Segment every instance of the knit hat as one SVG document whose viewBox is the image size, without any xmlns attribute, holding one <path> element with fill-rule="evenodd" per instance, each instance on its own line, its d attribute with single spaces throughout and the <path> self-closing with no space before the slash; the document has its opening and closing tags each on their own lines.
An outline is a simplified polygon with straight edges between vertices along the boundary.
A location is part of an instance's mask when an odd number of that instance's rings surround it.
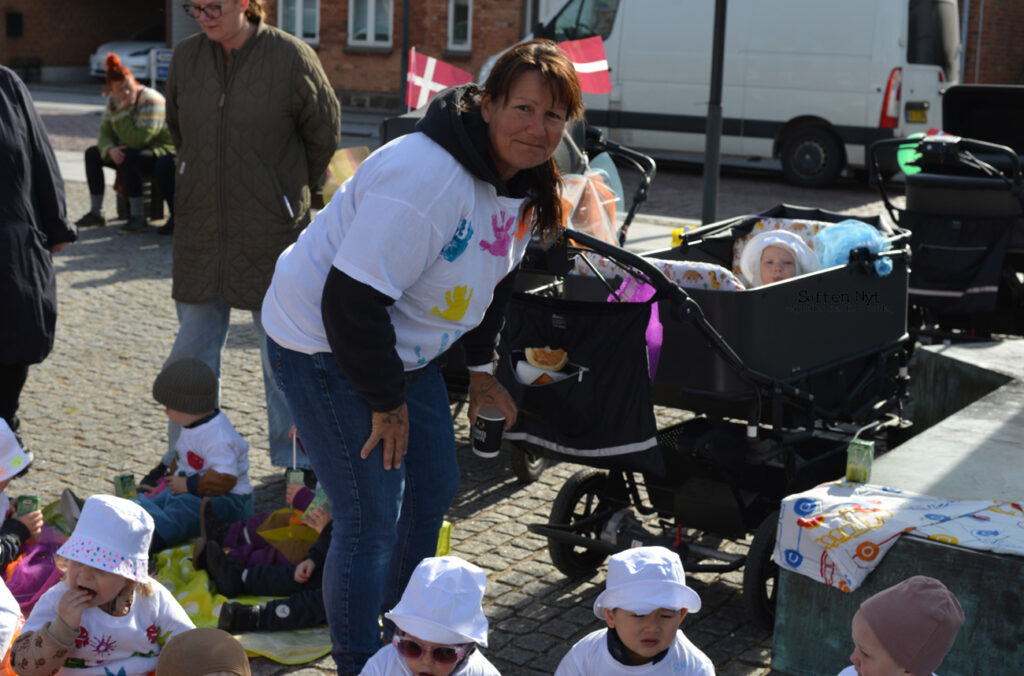
<svg viewBox="0 0 1024 676">
<path fill-rule="evenodd" d="M 750 284 L 751 288 L 763 285 L 760 274 L 760 263 L 762 253 L 766 247 L 774 246 L 784 249 L 792 254 L 795 264 L 797 276 L 820 270 L 820 263 L 817 257 L 800 236 L 786 230 L 770 230 L 759 234 L 748 241 L 740 255 L 740 268 L 746 282 Z"/>
<path fill-rule="evenodd" d="M 454 645 L 466 643 L 476 643 L 483 647 L 487 645 L 488 622 L 481 606 L 486 582 L 486 575 L 482 569 L 458 557 L 444 556 L 423 559 L 413 572 L 400 601 L 385 617 L 394 622 L 401 630 L 425 641 L 441 645 Z"/>
<path fill-rule="evenodd" d="M 156 670 L 156 676 L 204 676 L 211 673 L 224 672 L 241 676 L 250 676 L 251 672 L 248 658 L 242 645 L 228 632 L 215 628 L 197 628 L 177 634 L 170 639 L 160 652 Z"/>
<path fill-rule="evenodd" d="M 212 369 L 204 362 L 196 358 L 185 358 L 166 365 L 153 383 L 153 396 L 155 400 L 166 407 L 186 414 L 197 415 L 208 413 L 217 408 L 218 392 L 219 388 L 217 378 Z"/>
<path fill-rule="evenodd" d="M 680 557 L 669 549 L 659 546 L 648 546 L 628 549 L 611 556 L 609 560 L 606 588 L 594 602 L 593 611 L 598 618 L 604 619 L 603 611 L 618 608 L 640 615 L 645 615 L 661 608 L 676 610 L 685 608 L 692 612 L 700 611 L 701 601 L 696 592 L 685 584 L 685 575 Z"/>
<path fill-rule="evenodd" d="M 56 554 L 73 561 L 143 583 L 148 581 L 148 554 L 154 527 L 153 518 L 138 504 L 126 499 L 108 495 L 93 495 L 86 500 L 72 534 L 64 544 L 57 550 Z"/>
<path fill-rule="evenodd" d="M 5 419 L 0 418 L 0 481 L 12 478 L 25 469 L 30 464 L 31 460 L 21 447 Z"/>
<path fill-rule="evenodd" d="M 878 639 L 896 663 L 916 676 L 930 676 L 939 666 L 952 645 L 959 629 L 964 622 L 964 613 L 956 597 L 938 579 L 918 575 L 909 578 L 870 597 L 860 605 L 860 612 Z"/>
</svg>

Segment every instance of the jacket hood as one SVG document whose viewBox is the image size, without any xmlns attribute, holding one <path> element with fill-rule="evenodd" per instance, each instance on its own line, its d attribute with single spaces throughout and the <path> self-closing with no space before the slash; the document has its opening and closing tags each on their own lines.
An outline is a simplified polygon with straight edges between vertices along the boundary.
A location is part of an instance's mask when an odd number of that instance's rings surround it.
<svg viewBox="0 0 1024 676">
<path fill-rule="evenodd" d="M 417 123 L 416 128 L 441 146 L 467 169 L 473 176 L 494 186 L 499 196 L 515 197 L 519 198 L 528 196 L 530 181 L 525 172 L 520 172 L 506 184 L 500 177 L 488 150 L 488 125 L 477 110 L 464 110 L 465 106 L 477 109 L 481 90 L 474 83 L 446 89 L 438 93 L 430 102 L 423 118 Z"/>
</svg>

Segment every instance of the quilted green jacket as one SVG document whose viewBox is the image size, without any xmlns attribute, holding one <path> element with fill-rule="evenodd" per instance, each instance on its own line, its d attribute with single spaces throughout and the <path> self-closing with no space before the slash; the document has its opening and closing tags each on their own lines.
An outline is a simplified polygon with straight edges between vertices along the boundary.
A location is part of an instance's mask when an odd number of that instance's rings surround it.
<svg viewBox="0 0 1024 676">
<path fill-rule="evenodd" d="M 309 222 L 311 188 L 319 182 L 340 139 L 340 106 L 315 52 L 303 42 L 261 21 L 248 41 L 225 62 L 224 49 L 201 33 L 188 37 L 175 48 L 167 82 L 167 120 L 177 151 L 172 280 L 172 296 L 179 302 L 206 303 L 218 296 L 230 307 L 258 311 L 270 282 L 277 257 Z"/>
</svg>

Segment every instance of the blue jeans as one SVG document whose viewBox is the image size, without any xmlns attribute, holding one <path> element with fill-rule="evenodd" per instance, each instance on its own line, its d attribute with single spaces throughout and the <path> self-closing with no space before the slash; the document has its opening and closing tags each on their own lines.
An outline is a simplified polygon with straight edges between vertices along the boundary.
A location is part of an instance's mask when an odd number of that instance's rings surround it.
<svg viewBox="0 0 1024 676">
<path fill-rule="evenodd" d="M 339 674 L 357 673 L 382 644 L 377 615 L 397 604 L 414 568 L 423 558 L 435 555 L 439 529 L 458 487 L 459 473 L 456 457 L 454 431 L 446 387 L 437 365 L 429 365 L 425 374 L 406 391 L 410 434 L 408 450 L 400 469 L 383 470 L 379 445 L 365 461 L 359 454 L 371 431 L 371 409 L 352 388 L 330 352 L 307 355 L 283 348 L 268 338 L 270 362 L 292 410 L 299 433 L 331 505 L 335 533 L 324 564 L 323 591 L 334 656 Z"/>
<path fill-rule="evenodd" d="M 179 323 L 179 330 L 165 365 L 180 359 L 190 357 L 198 358 L 208 364 L 220 380 L 221 359 L 229 327 L 231 309 L 219 297 L 210 303 L 198 304 L 175 302 Z M 277 385 L 269 366 L 266 349 L 266 335 L 262 326 L 260 312 L 252 310 L 252 318 L 257 331 L 263 374 L 268 421 L 270 457 L 273 465 L 279 467 L 290 467 L 292 463 L 292 442 L 288 436 L 292 421 L 284 394 Z M 168 467 L 175 457 L 174 446 L 180 434 L 180 428 L 177 424 L 168 422 L 168 450 L 161 461 Z M 299 453 L 297 467 L 308 469 L 312 467 L 308 458 Z"/>
<path fill-rule="evenodd" d="M 142 494 L 132 499 L 145 509 L 153 518 L 156 532 L 164 541 L 167 546 L 175 546 L 199 535 L 199 512 L 202 498 L 191 493 L 173 494 L 168 489 L 150 498 Z M 253 513 L 254 494 L 250 493 L 242 495 L 230 493 L 211 498 L 210 505 L 216 514 L 228 523 L 246 519 Z"/>
</svg>

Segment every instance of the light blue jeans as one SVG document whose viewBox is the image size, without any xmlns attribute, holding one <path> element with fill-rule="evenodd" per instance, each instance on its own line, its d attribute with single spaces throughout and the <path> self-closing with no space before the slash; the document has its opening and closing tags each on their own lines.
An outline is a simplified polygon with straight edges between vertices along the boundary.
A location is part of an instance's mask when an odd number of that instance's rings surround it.
<svg viewBox="0 0 1024 676">
<path fill-rule="evenodd" d="M 132 500 L 145 509 L 153 518 L 156 532 L 168 547 L 175 546 L 199 535 L 199 512 L 202 498 L 191 493 L 173 494 L 167 489 L 151 498 L 141 494 Z M 230 493 L 211 498 L 210 507 L 225 521 L 229 523 L 246 519 L 253 514 L 254 494 L 250 493 L 243 495 Z"/>
<path fill-rule="evenodd" d="M 231 308 L 218 297 L 210 303 L 198 304 L 175 302 L 179 323 L 179 330 L 165 365 L 180 359 L 190 357 L 198 358 L 210 366 L 220 380 L 221 360 L 229 329 Z M 261 358 L 268 422 L 270 458 L 273 465 L 279 467 L 290 467 L 292 463 L 292 443 L 288 435 L 293 422 L 284 394 L 277 385 L 270 368 L 266 348 L 266 335 L 261 322 L 261 312 L 252 310 L 252 317 L 256 329 Z M 175 457 L 175 445 L 180 434 L 180 426 L 168 421 L 168 450 L 161 461 L 168 466 Z M 297 467 L 312 468 L 309 458 L 300 452 L 297 457 Z"/>
<path fill-rule="evenodd" d="M 406 391 L 410 434 L 408 450 L 400 469 L 383 470 L 380 445 L 364 460 L 359 454 L 371 431 L 371 409 L 352 388 L 330 352 L 308 355 L 289 350 L 268 339 L 270 362 L 292 410 L 299 433 L 331 505 L 334 533 L 324 566 L 323 587 L 326 611 L 333 644 L 333 656 L 340 674 L 357 674 L 382 644 L 377 615 L 396 606 L 415 566 L 424 558 L 435 555 L 438 533 L 459 484 L 453 425 L 446 387 L 437 365 L 428 366 L 424 375 Z"/>
</svg>

